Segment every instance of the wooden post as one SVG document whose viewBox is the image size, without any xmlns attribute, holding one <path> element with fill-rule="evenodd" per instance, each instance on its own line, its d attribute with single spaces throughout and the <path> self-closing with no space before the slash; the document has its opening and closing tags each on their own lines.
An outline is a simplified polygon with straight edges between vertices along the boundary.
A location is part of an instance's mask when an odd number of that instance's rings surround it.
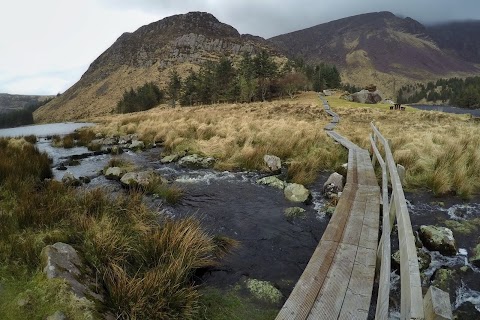
<svg viewBox="0 0 480 320">
<path fill-rule="evenodd" d="M 452 320 L 452 315 L 451 305 L 450 303 L 449 294 L 434 286 L 430 286 L 424 298 L 424 304 L 425 320 Z"/>
</svg>

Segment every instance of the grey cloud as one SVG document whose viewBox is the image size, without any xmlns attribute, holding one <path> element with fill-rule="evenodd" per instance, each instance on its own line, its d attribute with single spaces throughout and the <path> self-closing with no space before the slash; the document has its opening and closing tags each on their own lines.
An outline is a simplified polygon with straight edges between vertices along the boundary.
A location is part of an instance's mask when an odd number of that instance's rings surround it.
<svg viewBox="0 0 480 320">
<path fill-rule="evenodd" d="M 226 1 L 218 0 L 184 0 L 180 1 L 170 0 L 104 0 L 105 5 L 121 8 L 130 8 L 158 14 L 160 19 L 171 14 L 184 13 L 191 11 L 205 11 L 214 14 L 220 21 L 232 25 L 242 33 L 248 33 L 265 37 L 269 37 L 316 25 L 322 23 L 356 14 L 379 11 L 389 11 L 402 16 L 408 16 L 421 22 L 429 24 L 455 20 L 480 19 L 480 2 L 476 0 L 460 0 L 456 1 L 446 0 L 407 0 L 401 1 L 379 0 L 338 0 L 333 2 L 329 0 L 308 0 L 304 1 L 292 0 L 279 1 L 235 0 Z"/>
</svg>

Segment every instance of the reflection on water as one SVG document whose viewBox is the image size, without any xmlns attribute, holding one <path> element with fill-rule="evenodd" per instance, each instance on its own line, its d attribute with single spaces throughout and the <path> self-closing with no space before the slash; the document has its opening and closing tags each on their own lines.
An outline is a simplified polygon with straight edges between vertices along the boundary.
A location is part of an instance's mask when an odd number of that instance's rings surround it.
<svg viewBox="0 0 480 320">
<path fill-rule="evenodd" d="M 61 135 L 70 133 L 77 129 L 84 127 L 93 126 L 93 123 L 71 123 L 59 123 L 36 125 L 26 126 L 11 128 L 4 129 L 0 129 L 0 137 L 15 137 L 20 136 L 35 135 L 38 137 L 42 137 L 54 135 Z"/>
</svg>

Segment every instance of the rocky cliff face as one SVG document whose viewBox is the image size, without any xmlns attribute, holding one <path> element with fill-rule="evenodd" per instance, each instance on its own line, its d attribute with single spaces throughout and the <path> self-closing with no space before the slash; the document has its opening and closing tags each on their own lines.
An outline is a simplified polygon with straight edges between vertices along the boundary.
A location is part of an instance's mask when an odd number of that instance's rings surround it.
<svg viewBox="0 0 480 320">
<path fill-rule="evenodd" d="M 273 46 L 263 38 L 246 35 L 242 35 L 233 27 L 220 22 L 211 14 L 199 12 L 193 12 L 185 14 L 172 16 L 142 27 L 132 33 L 125 33 L 108 49 L 95 60 L 79 81 L 62 95 L 35 112 L 36 121 L 47 121 L 70 120 L 103 115 L 113 112 L 125 89 L 134 88 L 150 81 L 155 82 L 161 86 L 165 84 L 167 76 L 172 68 L 176 68 L 180 74 L 191 68 L 197 68 L 206 61 L 217 59 L 222 56 L 229 56 L 233 58 L 245 52 L 254 53 L 264 49 L 274 52 Z"/>
<path fill-rule="evenodd" d="M 334 21 L 269 39 L 292 56 L 299 56 L 312 63 L 327 62 L 336 64 L 340 69 L 344 81 L 363 86 L 372 83 L 376 83 L 382 91 L 392 93 L 394 86 L 406 81 L 422 81 L 450 75 L 465 75 L 478 72 L 477 68 L 472 64 L 457 58 L 442 50 L 429 34 L 422 24 L 410 18 L 400 18 L 389 12 L 379 12 L 359 15 Z"/>
</svg>

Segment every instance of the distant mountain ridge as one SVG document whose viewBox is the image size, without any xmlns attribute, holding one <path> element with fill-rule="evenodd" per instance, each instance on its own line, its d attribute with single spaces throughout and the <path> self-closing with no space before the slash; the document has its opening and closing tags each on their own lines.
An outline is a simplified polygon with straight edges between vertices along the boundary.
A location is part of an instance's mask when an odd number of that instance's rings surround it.
<svg viewBox="0 0 480 320">
<path fill-rule="evenodd" d="M 242 35 L 234 28 L 217 20 L 212 14 L 201 12 L 191 12 L 186 14 L 175 15 L 141 27 L 133 33 L 125 33 L 118 38 L 115 43 L 97 58 L 90 66 L 81 79 L 63 94 L 35 112 L 35 121 L 51 121 L 99 116 L 111 113 L 116 109 L 116 104 L 125 90 L 137 87 L 151 81 L 161 86 L 164 85 L 170 71 L 175 67 L 181 74 L 191 68 L 196 69 L 206 61 L 219 59 L 223 55 L 234 59 L 245 52 L 254 53 L 266 50 L 273 53 L 277 52 L 276 48 L 263 38 L 250 35 Z"/>
<path fill-rule="evenodd" d="M 79 81 L 60 96 L 39 109 L 34 114 L 36 121 L 45 122 L 92 118 L 115 112 L 116 106 L 124 91 L 151 82 L 163 87 L 172 68 L 184 74 L 190 69 L 197 70 L 205 61 L 216 60 L 225 55 L 237 62 L 242 52 L 255 53 L 265 50 L 280 58 L 299 57 L 310 63 L 334 63 L 340 71 L 344 82 L 361 86 L 373 84 L 392 97 L 397 89 L 406 83 L 456 76 L 463 77 L 479 73 L 479 69 L 476 65 L 480 60 L 480 37 L 478 29 L 467 30 L 468 24 L 449 24 L 442 26 L 426 27 L 412 18 L 400 18 L 389 12 L 377 12 L 358 15 L 337 20 L 267 39 L 250 35 L 242 35 L 233 27 L 219 21 L 213 15 L 203 12 L 192 12 L 185 14 L 175 15 L 141 27 L 133 33 L 123 33 L 111 47 L 95 59 Z M 468 46 L 457 39 L 470 39 Z"/>
<path fill-rule="evenodd" d="M 29 95 L 20 95 L 12 94 L 0 93 L 0 113 L 1 113 L 23 109 L 30 106 L 35 105 L 40 102 L 48 98 L 50 98 L 53 96 Z"/>
<path fill-rule="evenodd" d="M 274 37 L 269 40 L 283 50 L 291 57 L 300 57 L 311 63 L 327 62 L 336 64 L 339 68 L 345 81 L 358 85 L 365 85 L 369 83 L 375 83 L 383 90 L 392 92 L 395 85 L 403 82 L 414 81 L 424 81 L 444 76 L 461 75 L 470 75 L 480 70 L 472 63 L 461 59 L 461 55 L 452 55 L 450 51 L 443 50 L 426 27 L 416 20 L 409 18 L 400 18 L 389 12 L 373 12 L 340 19 L 301 30 Z"/>
</svg>

